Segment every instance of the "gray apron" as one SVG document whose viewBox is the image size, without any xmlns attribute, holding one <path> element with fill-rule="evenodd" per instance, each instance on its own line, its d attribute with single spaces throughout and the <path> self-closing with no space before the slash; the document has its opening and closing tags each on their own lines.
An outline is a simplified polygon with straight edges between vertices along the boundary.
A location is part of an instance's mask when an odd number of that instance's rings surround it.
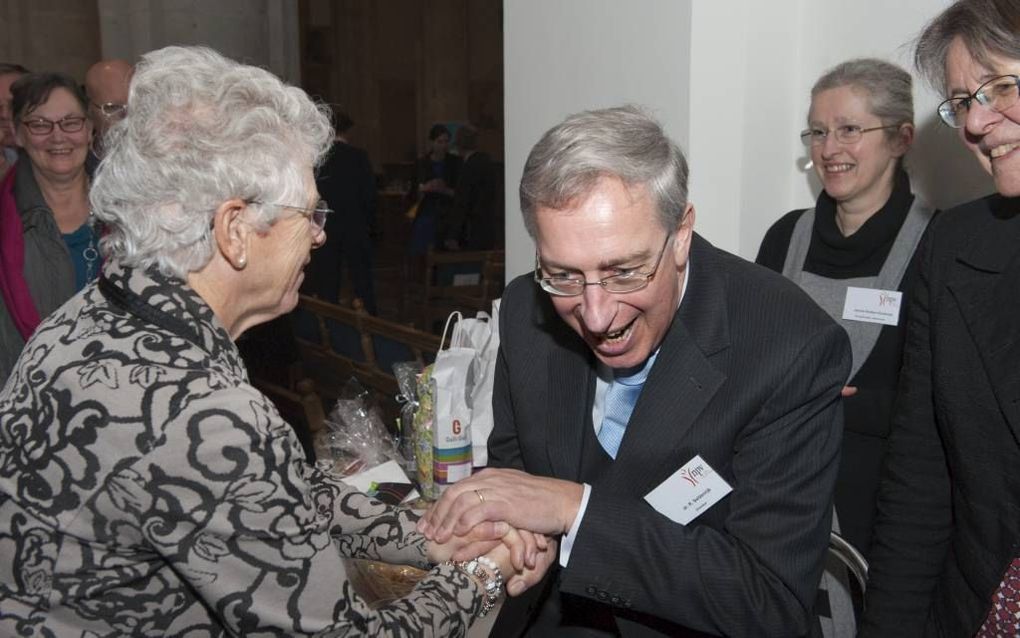
<svg viewBox="0 0 1020 638">
<path fill-rule="evenodd" d="M 810 244 L 815 212 L 813 208 L 806 210 L 799 218 L 792 233 L 783 269 L 783 275 L 797 284 L 848 333 L 852 349 L 852 368 L 848 381 L 856 375 L 876 344 L 883 324 L 846 319 L 842 317 L 847 287 L 856 287 L 886 290 L 897 290 L 899 285 L 926 227 L 935 211 L 931 207 L 916 196 L 898 233 L 891 250 L 877 276 L 835 280 L 802 271 Z M 901 303 L 901 316 L 907 300 L 903 299 Z"/>
</svg>

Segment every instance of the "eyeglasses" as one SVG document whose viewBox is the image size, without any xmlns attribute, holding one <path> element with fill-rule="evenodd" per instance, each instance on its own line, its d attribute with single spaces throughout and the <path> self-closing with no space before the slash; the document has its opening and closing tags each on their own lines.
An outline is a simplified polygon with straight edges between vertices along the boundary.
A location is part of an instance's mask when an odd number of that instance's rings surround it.
<svg viewBox="0 0 1020 638">
<path fill-rule="evenodd" d="M 55 125 L 59 126 L 60 130 L 66 133 L 73 133 L 80 132 L 84 127 L 87 120 L 84 116 L 66 116 L 59 120 L 55 121 L 40 117 L 21 121 L 32 135 L 45 135 L 50 134 L 53 130 Z"/>
<path fill-rule="evenodd" d="M 327 216 L 333 212 L 324 199 L 320 199 L 314 208 L 309 208 L 280 204 L 271 204 L 279 207 L 297 211 L 310 221 L 317 231 L 321 231 L 324 227 Z M 267 205 L 266 203 L 258 200 L 249 200 L 250 204 Z"/>
<path fill-rule="evenodd" d="M 541 277 L 541 266 L 539 254 L 536 250 L 534 278 L 545 291 L 552 295 L 566 297 L 579 295 L 583 293 L 586 286 L 599 285 L 608 292 L 618 294 L 635 292 L 648 286 L 656 273 L 672 233 L 668 233 L 652 270 L 648 273 L 644 273 L 638 270 L 630 270 L 592 282 L 587 282 L 584 277 L 570 276 Z"/>
<path fill-rule="evenodd" d="M 834 135 L 835 140 L 842 144 L 853 144 L 859 141 L 865 133 L 874 131 L 894 128 L 898 128 L 899 124 L 863 128 L 858 125 L 849 124 L 839 126 L 834 129 L 809 128 L 801 132 L 800 136 L 805 145 L 814 146 L 818 146 L 823 145 L 830 134 Z"/>
<path fill-rule="evenodd" d="M 126 116 L 128 108 L 126 104 L 111 102 L 101 103 L 90 102 L 101 114 L 108 119 L 113 119 Z"/>
<path fill-rule="evenodd" d="M 1003 75 L 989 80 L 977 88 L 975 92 L 968 96 L 953 97 L 942 102 L 938 107 L 938 112 L 943 122 L 947 125 L 954 128 L 961 128 L 965 125 L 967 116 L 974 100 L 983 106 L 993 111 L 1000 113 L 1016 105 L 1020 96 L 1020 76 L 1014 75 Z"/>
</svg>

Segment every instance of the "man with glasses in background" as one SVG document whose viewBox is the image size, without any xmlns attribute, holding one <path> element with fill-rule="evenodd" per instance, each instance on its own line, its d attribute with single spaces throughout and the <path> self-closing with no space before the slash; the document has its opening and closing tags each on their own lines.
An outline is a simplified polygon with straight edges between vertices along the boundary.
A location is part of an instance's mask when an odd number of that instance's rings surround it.
<svg viewBox="0 0 1020 638">
<path fill-rule="evenodd" d="M 813 605 L 828 539 L 842 424 L 839 394 L 851 367 L 847 335 L 799 289 L 781 277 L 721 251 L 693 232 L 695 213 L 687 198 L 687 164 L 680 150 L 649 115 L 631 106 L 576 114 L 547 132 L 529 154 L 519 189 L 525 224 L 537 247 L 535 272 L 509 284 L 501 306 L 501 342 L 494 387 L 495 426 L 488 446 L 492 468 L 451 486 L 419 525 L 426 534 L 439 539 L 487 520 L 501 520 L 548 537 L 548 549 L 530 556 L 537 571 L 556 561 L 545 587 L 535 587 L 536 595 L 506 602 L 493 635 L 563 636 L 662 635 L 795 636 L 813 629 Z"/>
<path fill-rule="evenodd" d="M 108 129 L 127 115 L 127 105 L 130 80 L 133 74 L 133 66 L 124 60 L 116 59 L 100 60 L 86 71 L 85 86 L 89 101 L 89 116 L 93 123 L 94 135 L 86 166 L 88 173 L 92 175 L 103 155 L 103 146 L 102 141 Z"/>
<path fill-rule="evenodd" d="M 17 161 L 17 145 L 14 137 L 12 103 L 11 85 L 19 78 L 29 72 L 25 67 L 17 64 L 0 62 L 0 178 L 5 174 L 8 168 Z"/>
</svg>

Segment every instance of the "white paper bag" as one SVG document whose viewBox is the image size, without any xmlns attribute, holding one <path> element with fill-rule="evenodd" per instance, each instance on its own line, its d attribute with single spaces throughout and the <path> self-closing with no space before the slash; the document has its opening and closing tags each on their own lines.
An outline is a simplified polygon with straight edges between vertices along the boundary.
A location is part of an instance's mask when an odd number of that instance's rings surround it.
<svg viewBox="0 0 1020 638">
<path fill-rule="evenodd" d="M 488 318 L 486 335 L 483 342 L 476 347 L 476 353 L 473 364 L 473 385 L 469 398 L 469 406 L 471 410 L 471 427 L 474 467 L 482 467 L 487 465 L 487 441 L 493 429 L 493 409 L 492 404 L 493 382 L 499 345 L 498 316 L 500 299 L 493 300 L 491 316 Z"/>
<path fill-rule="evenodd" d="M 433 474 L 437 491 L 441 491 L 443 487 L 470 476 L 472 469 L 472 442 L 470 426 L 471 416 L 468 400 L 471 387 L 472 366 L 475 356 L 474 348 L 454 344 L 458 342 L 463 343 L 463 336 L 457 335 L 456 327 L 450 348 L 440 349 L 434 361 L 431 381 L 434 387 L 433 446 Z M 455 317 L 460 318 L 460 312 L 455 312 L 448 318 L 443 338 L 444 342 L 450 323 Z"/>
</svg>

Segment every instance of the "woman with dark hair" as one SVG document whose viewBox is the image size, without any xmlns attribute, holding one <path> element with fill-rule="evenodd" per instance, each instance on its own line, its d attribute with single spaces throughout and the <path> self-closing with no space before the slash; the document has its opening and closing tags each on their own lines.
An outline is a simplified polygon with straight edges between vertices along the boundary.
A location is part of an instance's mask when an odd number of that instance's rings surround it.
<svg viewBox="0 0 1020 638">
<path fill-rule="evenodd" d="M 418 210 L 412 226 L 409 253 L 413 259 L 422 259 L 429 249 L 437 244 L 440 228 L 448 216 L 452 206 L 461 165 L 460 158 L 448 152 L 451 136 L 449 131 L 443 124 L 434 124 L 429 131 L 429 152 L 418 160 L 416 168 L 416 182 L 411 194 L 412 201 L 419 201 Z"/>
<path fill-rule="evenodd" d="M 0 345 L 0 385 L 5 381 L 25 343 L 40 322 L 96 276 L 99 270 L 98 231 L 89 214 L 88 183 L 85 167 L 92 127 L 87 115 L 88 101 L 78 83 L 66 75 L 55 73 L 31 73 L 22 76 L 11 86 L 14 135 L 21 148 L 19 160 L 0 182 Z"/>
</svg>

